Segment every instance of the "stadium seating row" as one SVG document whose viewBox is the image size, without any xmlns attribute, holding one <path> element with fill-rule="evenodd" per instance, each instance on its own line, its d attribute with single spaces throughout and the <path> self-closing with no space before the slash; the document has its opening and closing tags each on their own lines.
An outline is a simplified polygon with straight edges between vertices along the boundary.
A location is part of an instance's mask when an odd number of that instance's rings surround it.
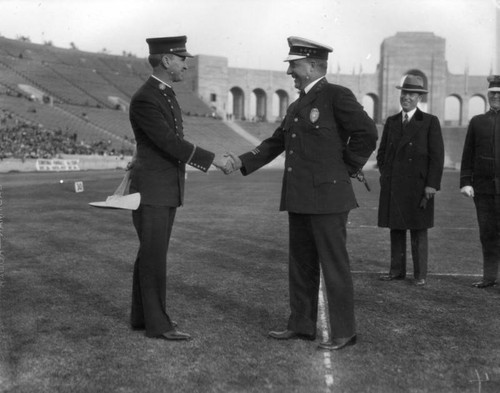
<svg viewBox="0 0 500 393">
<path fill-rule="evenodd" d="M 146 60 L 128 56 L 117 56 L 101 53 L 84 52 L 74 49 L 63 49 L 0 37 L 0 107 L 6 110 L 28 124 L 54 131 L 77 135 L 77 140 L 87 145 L 102 144 L 116 152 L 133 149 L 133 135 L 128 117 L 127 108 L 132 96 L 150 75 L 151 70 Z M 193 88 L 183 81 L 175 84 L 176 95 L 184 112 L 184 125 L 186 137 L 199 145 L 215 151 L 228 150 L 239 152 L 252 148 L 251 144 L 236 134 L 226 125 L 215 116 L 210 107 L 193 93 Z"/>
</svg>

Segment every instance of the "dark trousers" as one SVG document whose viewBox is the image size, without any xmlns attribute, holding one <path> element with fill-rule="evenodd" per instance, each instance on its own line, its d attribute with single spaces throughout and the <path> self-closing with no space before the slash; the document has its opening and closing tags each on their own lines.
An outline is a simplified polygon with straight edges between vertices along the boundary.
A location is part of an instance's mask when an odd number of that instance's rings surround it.
<svg viewBox="0 0 500 393">
<path fill-rule="evenodd" d="M 168 247 L 177 208 L 160 206 L 140 205 L 139 209 L 132 212 L 133 222 L 139 238 L 140 245 L 134 267 L 131 315 L 131 325 L 135 328 L 145 328 L 147 337 L 154 337 L 173 329 L 170 318 L 166 312 L 166 267 Z"/>
<path fill-rule="evenodd" d="M 337 214 L 322 214 L 314 215 L 289 213 L 289 284 L 291 313 L 289 318 L 288 329 L 301 334 L 316 335 L 316 330 L 320 276 L 320 267 L 323 272 L 332 338 L 338 338 L 349 337 L 355 334 L 355 324 L 353 290 L 353 286 L 348 255 L 346 247 L 346 227 L 348 212 Z"/>
<path fill-rule="evenodd" d="M 410 230 L 411 246 L 411 251 L 414 269 L 414 279 L 426 279 L 428 262 L 428 229 L 421 229 L 419 230 Z M 391 260 L 390 275 L 404 277 L 406 276 L 406 254 L 407 230 L 400 230 L 390 229 L 391 251 Z"/>
<path fill-rule="evenodd" d="M 474 198 L 476 209 L 479 228 L 480 240 L 482 248 L 483 258 L 483 279 L 489 281 L 494 281 L 497 279 L 500 256 L 500 195 L 495 195 L 477 194 Z"/>
</svg>

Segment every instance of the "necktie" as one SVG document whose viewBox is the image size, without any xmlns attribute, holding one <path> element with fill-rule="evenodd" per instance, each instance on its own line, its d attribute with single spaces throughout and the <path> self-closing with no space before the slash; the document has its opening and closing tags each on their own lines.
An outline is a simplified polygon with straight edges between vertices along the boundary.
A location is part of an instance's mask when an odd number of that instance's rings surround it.
<svg viewBox="0 0 500 393">
<path fill-rule="evenodd" d="M 409 121 L 408 116 L 408 115 L 406 112 L 404 117 L 403 124 L 403 129 L 406 128 L 407 125 Z"/>
<path fill-rule="evenodd" d="M 303 98 L 306 94 L 304 90 L 301 90 L 299 96 L 299 100 Z"/>
</svg>

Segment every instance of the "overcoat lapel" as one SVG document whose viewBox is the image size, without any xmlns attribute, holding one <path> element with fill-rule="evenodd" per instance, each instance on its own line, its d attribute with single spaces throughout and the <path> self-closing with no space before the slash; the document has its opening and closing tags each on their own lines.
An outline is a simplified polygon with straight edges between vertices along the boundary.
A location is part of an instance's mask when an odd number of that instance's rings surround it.
<svg viewBox="0 0 500 393">
<path fill-rule="evenodd" d="M 423 118 L 422 113 L 418 108 L 417 110 L 412 118 L 409 122 L 406 127 L 402 132 L 402 136 L 397 150 L 398 151 L 404 146 L 412 140 L 421 127 L 422 122 Z M 402 111 L 395 120 L 399 122 L 398 124 L 401 125 L 402 123 Z"/>
</svg>

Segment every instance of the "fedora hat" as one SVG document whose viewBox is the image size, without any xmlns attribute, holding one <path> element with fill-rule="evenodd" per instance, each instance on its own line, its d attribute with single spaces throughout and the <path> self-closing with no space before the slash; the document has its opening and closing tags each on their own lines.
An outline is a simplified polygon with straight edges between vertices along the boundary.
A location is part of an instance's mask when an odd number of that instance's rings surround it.
<svg viewBox="0 0 500 393">
<path fill-rule="evenodd" d="M 428 92 L 424 87 L 423 79 L 420 76 L 416 75 L 412 75 L 410 74 L 405 77 L 402 86 L 396 86 L 396 88 L 402 90 L 411 92 L 415 92 L 423 94 L 429 93 Z"/>
</svg>

